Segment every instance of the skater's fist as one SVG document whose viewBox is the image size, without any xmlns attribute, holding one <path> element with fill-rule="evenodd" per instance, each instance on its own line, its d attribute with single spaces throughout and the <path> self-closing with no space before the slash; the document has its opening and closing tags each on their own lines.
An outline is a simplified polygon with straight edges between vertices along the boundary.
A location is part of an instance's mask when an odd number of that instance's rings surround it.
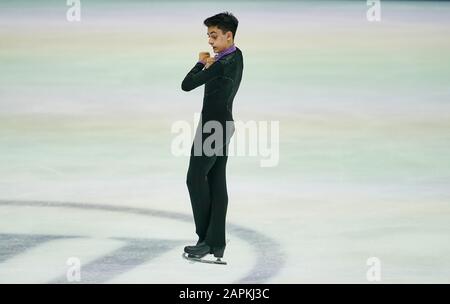
<svg viewBox="0 0 450 304">
<path fill-rule="evenodd" d="M 210 56 L 210 53 L 208 52 L 200 52 L 199 55 L 199 61 L 201 61 L 205 63 L 206 63 L 207 58 L 211 57 Z"/>
<path fill-rule="evenodd" d="M 206 69 L 210 67 L 208 66 L 210 66 L 215 62 L 215 58 L 213 57 L 209 57 L 206 59 L 206 63 L 205 67 Z"/>
</svg>

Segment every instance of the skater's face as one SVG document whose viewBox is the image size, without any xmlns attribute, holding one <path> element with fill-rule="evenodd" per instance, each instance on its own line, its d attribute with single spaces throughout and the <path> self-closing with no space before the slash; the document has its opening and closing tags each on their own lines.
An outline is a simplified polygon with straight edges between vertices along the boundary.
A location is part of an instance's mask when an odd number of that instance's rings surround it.
<svg viewBox="0 0 450 304">
<path fill-rule="evenodd" d="M 217 28 L 217 26 L 210 26 L 207 31 L 208 41 L 212 48 L 214 53 L 218 53 L 226 49 L 232 45 L 233 41 L 232 32 L 230 31 L 223 33 L 221 29 Z"/>
</svg>

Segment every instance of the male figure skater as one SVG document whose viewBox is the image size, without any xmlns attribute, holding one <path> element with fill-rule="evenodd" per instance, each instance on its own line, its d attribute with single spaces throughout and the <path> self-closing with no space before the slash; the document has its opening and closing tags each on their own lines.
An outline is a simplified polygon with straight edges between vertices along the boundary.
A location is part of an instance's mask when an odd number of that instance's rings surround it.
<svg viewBox="0 0 450 304">
<path fill-rule="evenodd" d="M 232 113 L 233 100 L 238 90 L 241 81 L 243 68 L 243 58 L 241 50 L 235 46 L 234 41 L 238 24 L 237 18 L 229 12 L 223 12 L 215 15 L 204 20 L 204 24 L 207 28 L 208 42 L 216 55 L 210 58 L 209 52 L 200 52 L 198 61 L 185 77 L 181 86 L 183 91 L 190 91 L 205 84 L 203 103 L 200 121 L 191 150 L 190 162 L 187 174 L 187 185 L 192 206 L 196 230 L 199 240 L 195 246 L 187 246 L 183 249 L 189 257 L 200 259 L 210 253 L 219 259 L 223 257 L 226 243 L 225 238 L 225 223 L 228 201 L 226 181 L 226 167 L 229 142 L 234 132 L 234 125 Z M 220 142 L 211 145 L 214 150 L 213 154 L 205 153 L 203 144 L 208 137 L 217 132 L 216 128 L 211 132 L 204 132 L 203 127 L 209 122 L 215 122 L 223 131 L 218 133 L 222 135 Z M 200 154 L 193 146 L 200 141 L 201 149 Z"/>
</svg>

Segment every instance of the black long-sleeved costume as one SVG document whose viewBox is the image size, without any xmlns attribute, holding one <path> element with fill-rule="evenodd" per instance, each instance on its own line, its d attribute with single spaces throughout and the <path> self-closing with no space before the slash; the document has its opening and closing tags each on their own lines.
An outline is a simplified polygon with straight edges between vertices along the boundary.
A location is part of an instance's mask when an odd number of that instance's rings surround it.
<svg viewBox="0 0 450 304">
<path fill-rule="evenodd" d="M 205 65 L 199 62 L 190 70 L 184 79 L 181 86 L 183 91 L 189 91 L 205 84 L 201 121 L 198 127 L 194 141 L 201 136 L 201 144 L 211 133 L 202 132 L 203 126 L 209 121 L 217 121 L 223 128 L 223 148 L 219 154 L 208 156 L 203 153 L 199 155 L 194 155 L 194 144 L 192 145 L 190 161 L 187 176 L 187 184 L 191 201 L 197 233 L 200 241 L 205 241 L 210 247 L 219 248 L 225 246 L 225 223 L 228 201 L 226 182 L 226 167 L 229 141 L 234 132 L 232 109 L 234 98 L 237 92 L 242 78 L 243 66 L 243 58 L 241 50 L 237 46 L 235 51 L 222 57 L 211 65 L 208 69 L 203 69 Z"/>
<path fill-rule="evenodd" d="M 241 81 L 243 69 L 243 58 L 241 50 L 236 47 L 236 51 L 224 56 L 214 63 L 207 69 L 203 69 L 204 65 L 200 62 L 196 64 L 186 76 L 181 84 L 184 91 L 190 91 L 204 84 L 205 85 L 202 114 L 204 115 L 203 120 L 216 120 L 222 122 L 226 120 L 233 121 L 232 110 L 232 106 L 234 98 L 238 90 Z"/>
</svg>

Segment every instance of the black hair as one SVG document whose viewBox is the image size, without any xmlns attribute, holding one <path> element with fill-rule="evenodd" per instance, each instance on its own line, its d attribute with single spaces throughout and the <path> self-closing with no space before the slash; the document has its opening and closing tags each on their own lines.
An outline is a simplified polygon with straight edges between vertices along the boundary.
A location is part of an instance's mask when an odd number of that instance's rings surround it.
<svg viewBox="0 0 450 304">
<path fill-rule="evenodd" d="M 232 32 L 233 40 L 235 37 L 238 25 L 238 20 L 232 13 L 228 12 L 223 12 L 210 17 L 204 20 L 204 25 L 208 27 L 213 26 L 217 26 L 217 28 L 221 29 L 223 33 L 230 31 Z"/>
</svg>

